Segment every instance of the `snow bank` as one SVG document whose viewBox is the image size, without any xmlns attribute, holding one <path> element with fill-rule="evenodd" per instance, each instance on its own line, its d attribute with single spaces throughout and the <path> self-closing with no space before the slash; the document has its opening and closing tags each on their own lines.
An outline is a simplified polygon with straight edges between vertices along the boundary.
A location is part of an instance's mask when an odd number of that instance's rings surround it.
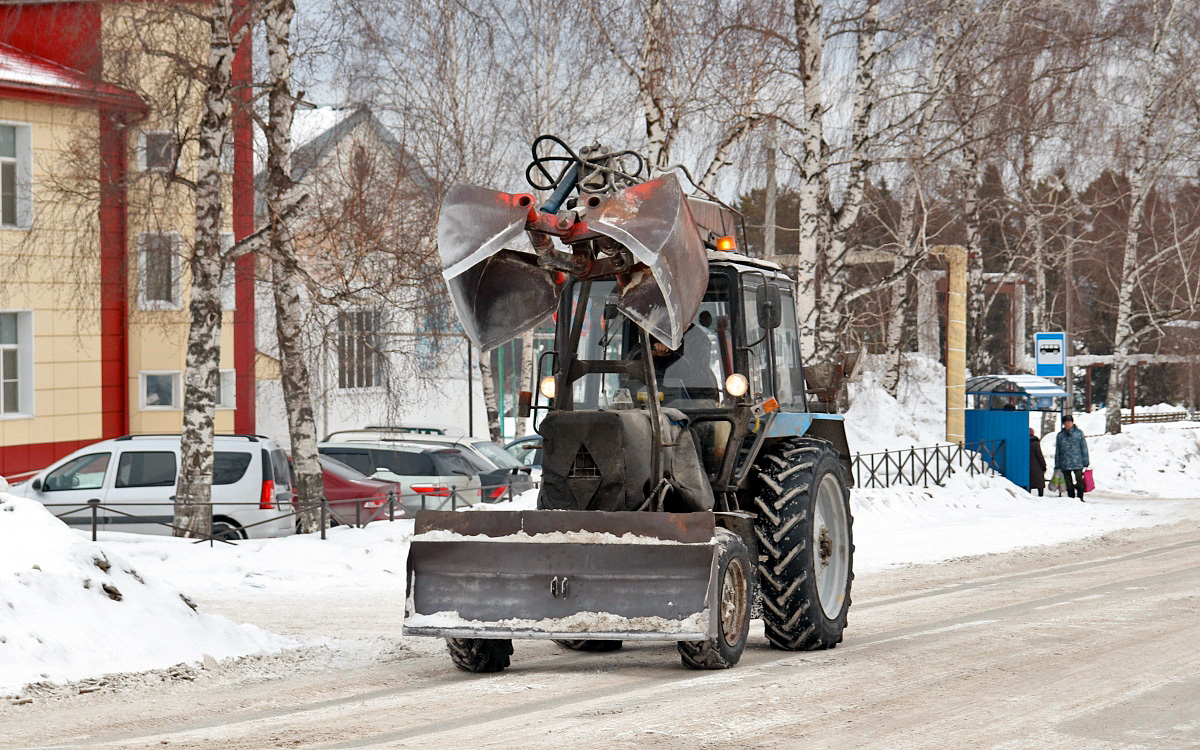
<svg viewBox="0 0 1200 750">
<path fill-rule="evenodd" d="M 123 533 L 101 533 L 101 539 L 137 565 L 173 582 L 191 595 L 206 598 L 253 596 L 268 590 L 273 594 L 312 593 L 324 590 L 361 591 L 393 591 L 402 601 L 409 541 L 412 535 L 414 522 L 406 519 L 393 522 L 376 521 L 361 529 L 341 526 L 327 530 L 327 539 L 322 541 L 317 533 L 270 539 L 239 541 L 236 545 L 196 544 L 184 539 Z"/>
<path fill-rule="evenodd" d="M 1103 414 L 1078 414 L 1079 425 L 1088 436 L 1089 456 L 1097 491 L 1171 498 L 1200 497 L 1200 426 L 1193 422 L 1124 425 L 1120 435 L 1103 435 L 1103 428 Z M 1052 467 L 1057 433 L 1052 433 L 1041 439 L 1048 464 Z"/>
<path fill-rule="evenodd" d="M 35 501 L 0 493 L 0 690 L 12 690 L 34 681 L 66 681 L 118 671 L 137 671 L 202 660 L 204 653 L 216 658 L 276 651 L 290 644 L 288 640 L 249 625 L 238 625 L 225 618 L 196 611 L 180 590 L 149 575 L 144 576 L 108 545 L 90 542 L 78 532 L 70 529 Z"/>
<path fill-rule="evenodd" d="M 1090 496 L 1086 504 L 1051 492 L 1044 497 L 1033 496 L 1002 478 L 957 474 L 942 487 L 920 488 L 856 489 L 850 493 L 854 518 L 855 570 L 868 571 L 910 564 L 931 563 L 960 557 L 1004 552 L 1025 547 L 1049 545 L 1100 535 L 1120 528 L 1134 528 L 1170 522 L 1181 517 L 1200 517 L 1200 506 L 1182 501 L 1141 502 Z"/>
<path fill-rule="evenodd" d="M 945 369 L 934 359 L 918 354 L 907 354 L 903 356 L 897 397 L 890 396 L 882 386 L 885 358 L 877 355 L 865 355 L 853 381 L 848 384 L 850 407 L 845 414 L 848 442 L 852 453 L 868 453 L 944 443 L 945 427 Z"/>
</svg>

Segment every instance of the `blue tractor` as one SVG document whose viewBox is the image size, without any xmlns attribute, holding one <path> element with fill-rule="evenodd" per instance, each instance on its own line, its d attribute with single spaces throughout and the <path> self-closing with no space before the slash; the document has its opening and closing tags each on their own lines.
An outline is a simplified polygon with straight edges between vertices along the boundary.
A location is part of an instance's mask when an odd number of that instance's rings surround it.
<svg viewBox="0 0 1200 750">
<path fill-rule="evenodd" d="M 450 292 L 467 335 L 486 351 L 553 316 L 555 342 L 539 363 L 536 388 L 522 394 L 522 412 L 542 411 L 543 479 L 536 510 L 469 513 L 420 512 L 411 549 L 405 634 L 445 637 L 454 663 L 466 672 L 496 672 L 509 665 L 513 639 L 549 638 L 568 648 L 603 652 L 630 640 L 674 640 L 684 666 L 702 670 L 736 665 L 745 647 L 751 611 L 759 601 L 769 644 L 785 651 L 832 648 L 841 641 L 850 603 L 853 545 L 849 500 L 850 458 L 842 416 L 807 407 L 795 307 L 795 283 L 777 265 L 736 253 L 734 212 L 716 201 L 685 195 L 673 173 L 646 180 L 638 155 L 592 147 L 575 152 L 556 139 L 563 156 L 539 156 L 541 138 L 527 173 L 532 186 L 552 194 L 541 208 L 528 196 L 457 184 L 444 200 L 438 228 L 439 247 Z"/>
</svg>

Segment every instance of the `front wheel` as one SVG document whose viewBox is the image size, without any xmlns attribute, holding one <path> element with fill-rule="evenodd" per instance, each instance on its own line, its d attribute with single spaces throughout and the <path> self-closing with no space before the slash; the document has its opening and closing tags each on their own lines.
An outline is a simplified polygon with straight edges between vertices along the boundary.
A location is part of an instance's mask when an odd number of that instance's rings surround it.
<svg viewBox="0 0 1200 750">
<path fill-rule="evenodd" d="M 476 673 L 488 673 L 501 671 L 510 665 L 510 658 L 513 652 L 512 640 L 506 639 L 446 638 L 448 650 L 455 666 L 464 671 Z"/>
<path fill-rule="evenodd" d="M 852 520 L 847 483 L 836 451 L 830 442 L 811 438 L 798 438 L 782 442 L 763 454 L 758 464 L 759 480 L 755 501 L 758 511 L 755 528 L 759 549 L 758 568 L 766 636 L 774 647 L 786 650 L 815 650 L 835 647 L 842 639 L 850 605 L 853 562 Z"/>
<path fill-rule="evenodd" d="M 749 551 L 740 537 L 726 529 L 717 529 L 716 534 L 721 550 L 718 566 L 719 615 L 717 637 L 702 641 L 682 641 L 677 644 L 682 663 L 690 669 L 725 669 L 736 665 L 745 649 L 748 633 L 752 595 L 752 571 Z"/>
</svg>

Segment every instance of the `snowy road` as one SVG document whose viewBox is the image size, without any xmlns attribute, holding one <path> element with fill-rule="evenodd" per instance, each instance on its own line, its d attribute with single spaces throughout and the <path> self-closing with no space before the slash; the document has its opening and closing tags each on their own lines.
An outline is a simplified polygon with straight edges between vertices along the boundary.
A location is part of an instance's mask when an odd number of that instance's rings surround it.
<svg viewBox="0 0 1200 750">
<path fill-rule="evenodd" d="M 571 747 L 1018 747 L 1194 747 L 1200 742 L 1200 522 L 1114 532 L 1097 540 L 860 575 L 845 644 L 833 652 L 783 653 L 767 649 L 759 627 L 739 667 L 727 672 L 700 673 L 683 670 L 672 646 L 632 645 L 613 655 L 565 652 L 550 643 L 519 642 L 511 671 L 479 677 L 454 672 L 438 641 L 394 638 L 400 608 L 375 601 L 297 601 L 293 609 L 256 609 L 253 602 L 201 602 L 204 607 L 285 632 L 300 633 L 299 620 L 341 630 L 346 641 L 201 672 L 191 680 L 144 678 L 114 689 L 0 708 L 0 747 L 181 748 Z"/>
</svg>

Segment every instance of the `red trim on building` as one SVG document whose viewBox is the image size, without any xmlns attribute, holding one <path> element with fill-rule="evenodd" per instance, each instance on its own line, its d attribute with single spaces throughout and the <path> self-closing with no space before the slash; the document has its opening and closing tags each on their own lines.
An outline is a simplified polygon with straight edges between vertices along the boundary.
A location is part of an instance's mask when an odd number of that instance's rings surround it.
<svg viewBox="0 0 1200 750">
<path fill-rule="evenodd" d="M 21 50 L 79 71 L 98 72 L 100 64 L 100 49 L 96 43 L 101 34 L 101 4 L 97 2 L 27 2 L 10 5 L 0 13 L 0 39 Z"/>
<path fill-rule="evenodd" d="M 28 444 L 9 446 L 0 446 L 0 476 L 11 477 L 42 469 L 74 451 L 96 442 L 94 439 L 48 443 Z"/>
<path fill-rule="evenodd" d="M 101 112 L 99 119 L 100 161 L 100 285 L 102 434 L 106 438 L 128 434 L 130 422 L 128 388 L 129 364 L 127 332 L 128 289 L 127 238 L 127 207 L 124 182 L 127 159 L 126 130 L 123 123 L 108 112 Z"/>
<path fill-rule="evenodd" d="M 236 104 L 233 115 L 234 171 L 232 179 L 232 224 L 235 240 L 240 240 L 255 232 L 252 121 L 250 114 L 251 98 L 252 35 L 247 33 L 234 58 L 232 76 Z M 234 427 L 236 433 L 251 434 L 256 432 L 256 401 L 255 360 L 256 351 L 255 320 L 255 256 L 247 255 L 236 261 L 235 290 L 235 306 L 233 328 L 236 387 Z M 244 0 L 234 6 L 244 5 Z"/>
</svg>

